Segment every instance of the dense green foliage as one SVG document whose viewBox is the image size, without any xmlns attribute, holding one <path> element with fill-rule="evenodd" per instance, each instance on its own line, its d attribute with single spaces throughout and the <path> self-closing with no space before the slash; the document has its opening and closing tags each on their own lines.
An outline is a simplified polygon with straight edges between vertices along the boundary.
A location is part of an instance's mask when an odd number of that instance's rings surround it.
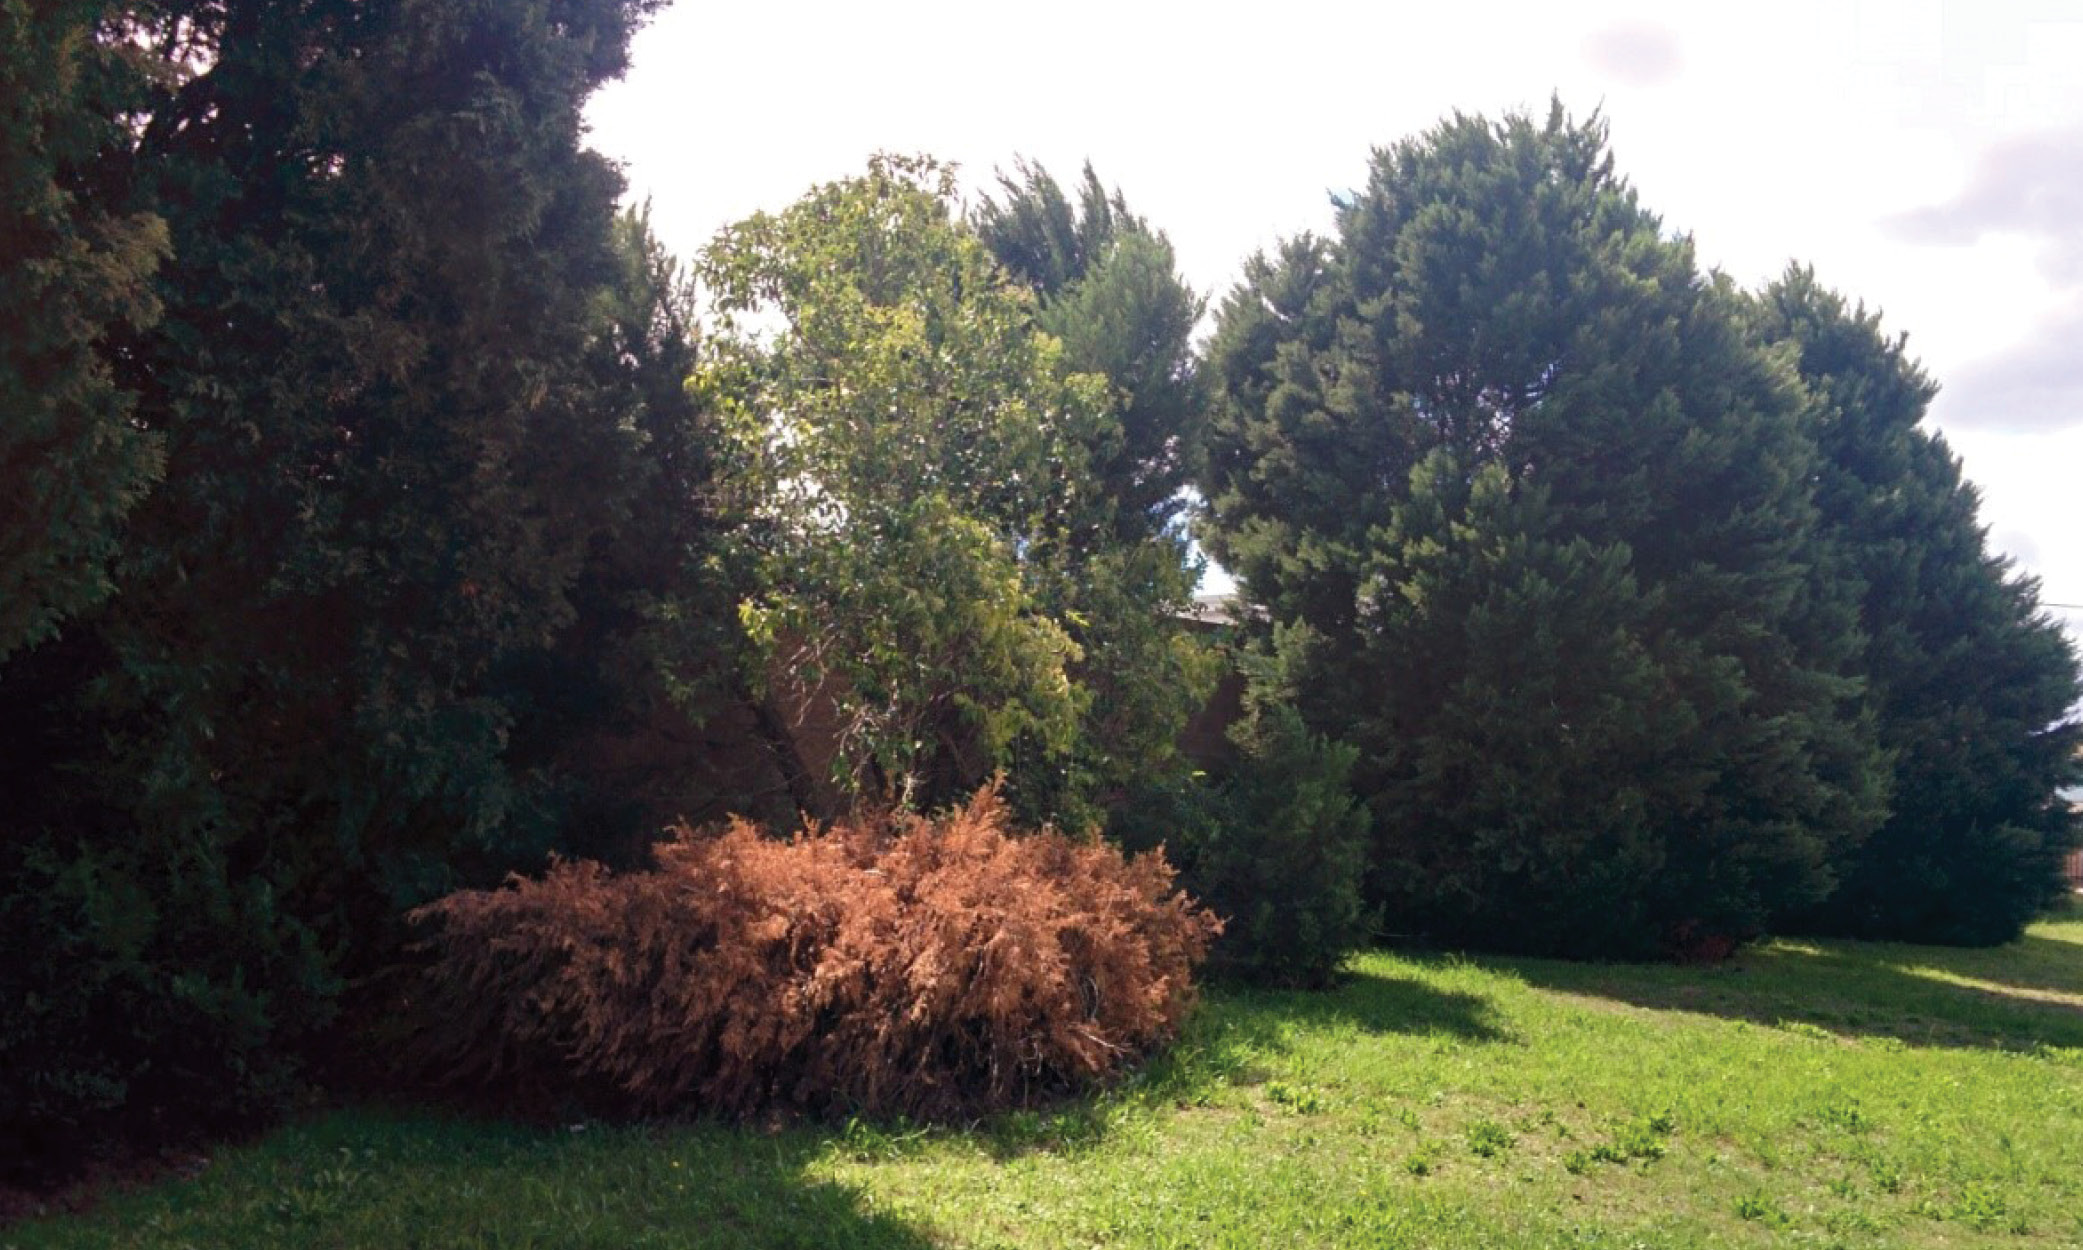
<svg viewBox="0 0 2083 1250">
<path fill-rule="evenodd" d="M 119 114 L 104 106 L 95 139 L 122 148 L 103 162 L 97 203 L 138 240 L 155 213 L 170 251 L 150 289 L 163 314 L 148 326 L 143 292 L 114 303 L 108 326 L 54 324 L 101 349 L 52 400 L 61 423 L 122 421 L 165 451 L 164 480 L 128 515 L 114 597 L 93 619 L 8 664 L 4 946 L 45 954 L 10 970 L 4 1125 L 52 1166 L 114 1123 L 147 1138 L 244 1112 L 283 1088 L 288 1054 L 331 1019 L 339 978 L 381 959 L 401 906 L 538 856 L 557 839 L 574 783 L 531 731 L 561 680 L 554 646 L 588 608 L 573 593 L 595 552 L 637 523 L 647 397 L 640 357 L 616 330 L 629 245 L 614 229 L 618 176 L 580 145 L 580 105 L 619 68 L 642 5 L 616 0 L 301 6 L 198 0 L 107 13 L 92 51 L 68 35 L 76 69 L 121 56 L 144 64 Z M 91 272 L 127 292 L 138 244 Z M 83 472 L 76 488 L 115 512 L 122 494 Z"/>
<path fill-rule="evenodd" d="M 93 347 L 108 334 L 149 326 L 159 311 L 148 281 L 167 248 L 163 221 L 98 193 L 123 134 L 117 116 L 148 85 L 140 67 L 100 36 L 110 6 L 96 0 L 12 0 L 0 5 L 0 66 L 6 66 L 6 89 L 0 93 L 0 382 L 0 659 L 51 635 L 62 620 L 105 599 L 119 524 L 160 470 L 160 441 L 130 420 L 132 402 Z"/>
<path fill-rule="evenodd" d="M 1147 776 L 1113 812 L 1106 833 L 1131 849 L 1160 848 L 1179 868 L 1181 885 L 1222 917 L 1225 927 L 1211 954 L 1210 969 L 1230 980 L 1289 987 L 1323 987 L 1335 982 L 1348 959 L 1378 935 L 1381 915 L 1363 896 L 1371 845 L 1369 813 L 1351 789 L 1357 751 L 1312 731 L 1292 702 L 1291 677 L 1276 660 L 1228 649 L 1227 660 L 1243 669 L 1237 718 L 1226 727 L 1227 749 L 1205 761 L 1205 769 Z"/>
<path fill-rule="evenodd" d="M 1303 712 L 1315 727 L 1360 748 L 1355 780 L 1375 819 L 1374 896 L 1399 923 L 1452 942 L 1607 956 L 1722 948 L 1830 892 L 1833 861 L 1860 842 L 1882 816 L 1884 762 L 1859 714 L 1852 665 L 1860 644 L 1850 592 L 1820 557 L 1808 487 L 1814 460 L 1795 379 L 1745 338 L 1736 294 L 1697 272 L 1688 243 L 1667 238 L 1613 171 L 1602 122 L 1571 123 L 1557 107 L 1545 121 L 1458 118 L 1376 155 L 1366 187 L 1341 204 L 1335 240 L 1295 239 L 1275 259 L 1257 258 L 1225 306 L 1210 352 L 1219 390 L 1208 476 L 1211 546 L 1287 634 Z"/>
<path fill-rule="evenodd" d="M 954 214 L 949 175 L 933 165 L 880 158 L 865 177 L 824 186 L 781 215 L 755 217 L 724 233 L 706 255 L 703 276 L 718 304 L 698 385 L 715 400 L 736 449 L 728 489 L 746 513 L 742 539 L 757 552 L 756 591 L 743 608 L 749 631 L 768 648 L 770 671 L 797 708 L 827 703 L 835 723 L 828 781 L 842 793 L 931 807 L 966 794 L 1007 763 L 1017 743 L 1050 758 L 1067 754 L 1085 698 L 1067 672 L 1078 649 L 1042 601 L 1042 571 L 1063 545 L 1081 478 L 1084 433 L 1107 420 L 1096 379 L 1066 373 L 1053 342 L 1033 332 L 1025 302 L 1000 281 L 988 254 Z"/>
<path fill-rule="evenodd" d="M 1826 902 L 1794 919 L 1804 929 L 1866 937 L 1981 944 L 2010 941 L 2063 890 L 2059 861 L 2076 842 L 2070 813 L 2057 788 L 2075 780 L 2082 725 L 2071 717 L 2082 693 L 2075 656 L 2060 626 L 2039 609 L 2037 586 L 1988 550 L 1977 495 L 1941 437 L 1918 427 L 1936 388 L 1905 353 L 1904 341 L 1881 334 L 1878 317 L 1819 287 L 1811 271 L 1794 269 L 1760 296 L 1755 318 L 1761 338 L 1797 349 L 1799 369 L 1815 399 L 1810 425 L 1822 454 L 1816 499 L 1825 533 L 1842 549 L 1842 569 L 1863 588 L 1862 618 L 1868 638 L 1860 666 L 1882 743 L 1895 760 L 1888 822 L 1841 868 L 1842 883 Z"/>
<path fill-rule="evenodd" d="M 1175 829 L 1183 881 L 1194 894 L 1224 917 L 1225 931 L 1213 954 L 1216 969 L 1251 982 L 1315 988 L 1333 983 L 1348 959 L 1375 937 L 1379 918 L 1362 897 L 1370 830 L 1368 812 L 1353 795 L 1349 785 L 1357 751 L 1311 732 L 1291 705 L 1275 704 L 1259 709 L 1231 730 L 1239 750 L 1215 794 L 1217 822 Z"/>
<path fill-rule="evenodd" d="M 1123 510 L 1118 493 L 1144 470 L 1122 467 L 1123 427 L 1137 400 L 1104 368 L 1129 368 L 1107 353 L 1122 334 L 1100 319 L 1068 321 L 1008 280 L 956 207 L 950 173 L 930 163 L 881 157 L 864 177 L 822 187 L 782 214 L 756 217 L 728 231 L 708 253 L 703 275 L 718 304 L 699 385 L 723 413 L 735 448 L 729 483 L 757 588 L 742 609 L 751 634 L 766 646 L 765 678 L 798 723 L 829 717 L 820 735 L 836 745 L 822 771 L 805 759 L 799 797 L 806 810 L 828 811 L 859 794 L 930 808 L 962 795 L 1002 769 L 1024 814 L 1086 824 L 1109 789 L 1175 757 L 1175 736 L 1193 707 L 1206 661 L 1168 615 L 1188 599 L 1194 574 L 1183 541 L 1154 506 Z M 1073 325 L 1088 359 L 1076 362 L 1049 326 Z M 1065 286 L 1063 299 L 1112 289 L 1096 279 Z M 1161 369 L 1184 370 L 1182 326 Z"/>
<path fill-rule="evenodd" d="M 1150 778 L 1176 776 L 1185 768 L 1175 746 L 1186 722 L 1209 694 L 1218 660 L 1181 626 L 1202 569 L 1181 523 L 1185 488 L 1201 451 L 1208 405 L 1191 339 L 1204 305 L 1178 275 L 1170 243 L 1086 168 L 1075 207 L 1046 169 L 1024 163 L 972 212 L 972 224 L 1004 270 L 1038 299 L 1037 325 L 1059 343 L 1064 368 L 1104 379 L 1108 418 L 1082 431 L 1085 483 L 1068 518 L 1063 552 L 1043 593 L 1081 653 L 1071 671 L 1090 695 L 1069 757 L 1050 775 L 1026 760 L 1015 783 L 1029 811 L 1081 822 L 1096 820 Z"/>
</svg>

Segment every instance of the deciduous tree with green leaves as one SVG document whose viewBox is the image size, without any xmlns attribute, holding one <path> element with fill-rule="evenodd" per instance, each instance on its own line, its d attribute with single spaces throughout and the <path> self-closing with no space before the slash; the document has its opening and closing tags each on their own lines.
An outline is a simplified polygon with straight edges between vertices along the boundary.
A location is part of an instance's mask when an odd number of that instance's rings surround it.
<svg viewBox="0 0 2083 1250">
<path fill-rule="evenodd" d="M 934 807 L 965 794 L 1025 751 L 1045 765 L 1070 753 L 1089 694 L 1070 675 L 1079 650 L 1043 595 L 1093 486 L 1086 449 L 1109 420 L 1102 379 L 1065 370 L 1058 342 L 1035 329 L 1031 299 L 1008 284 L 957 208 L 952 172 L 927 160 L 879 156 L 864 176 L 825 185 L 782 213 L 756 216 L 723 233 L 705 255 L 701 277 L 716 301 L 697 384 L 719 411 L 736 448 L 725 488 L 740 511 L 741 538 L 758 556 L 743 620 L 765 649 L 762 673 L 784 708 L 828 708 L 837 745 L 823 796 L 805 786 L 801 802 L 815 813 L 856 796 Z"/>
</svg>

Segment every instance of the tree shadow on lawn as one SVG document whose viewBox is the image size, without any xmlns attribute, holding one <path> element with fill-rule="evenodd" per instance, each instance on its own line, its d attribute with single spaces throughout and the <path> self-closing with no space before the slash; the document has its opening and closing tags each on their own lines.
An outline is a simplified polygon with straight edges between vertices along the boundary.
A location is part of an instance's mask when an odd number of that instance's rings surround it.
<svg viewBox="0 0 2083 1250">
<path fill-rule="evenodd" d="M 1285 990 L 1240 986 L 1214 988 L 1176 1045 L 1131 1081 L 1146 1081 L 1189 1095 L 1197 1092 L 1196 1083 L 1233 1082 L 1265 1058 L 1289 1052 L 1302 1036 L 1336 1036 L 1342 1032 L 1372 1035 L 1400 1034 L 1439 1037 L 1466 1044 L 1515 1043 L 1521 1040 L 1506 1027 L 1490 999 L 1479 994 L 1434 988 L 1421 980 L 1354 969 L 1331 988 L 1320 990 Z"/>
<path fill-rule="evenodd" d="M 1616 1000 L 1645 1008 L 1691 1012 L 1775 1026 L 1796 1022 L 1844 1035 L 1895 1039 L 1914 1046 L 2021 1050 L 2083 1047 L 2083 946 L 2034 933 L 2006 947 L 1973 949 L 1835 940 L 1779 940 L 1757 946 L 1718 966 L 1579 964 L 1529 959 L 1496 960 L 1538 988 Z"/>
<path fill-rule="evenodd" d="M 1303 1038 L 1336 1038 L 1341 1032 L 1372 1035 L 1403 1034 L 1450 1039 L 1457 1043 L 1517 1043 L 1520 1039 L 1503 1026 L 1490 999 L 1477 994 L 1437 989 L 1421 981 L 1355 969 L 1328 990 L 1282 990 L 1233 984 L 1212 986 L 1176 1040 L 1107 1091 L 992 1116 L 962 1135 L 1000 1161 L 1040 1152 L 1069 1153 L 1103 1144 L 1139 1109 L 1201 1105 L 1222 1088 L 1258 1084 L 1272 1076 L 1272 1063 L 1292 1052 Z M 872 1148 L 877 1129 L 864 1132 Z"/>
<path fill-rule="evenodd" d="M 904 1221 L 871 1209 L 859 1190 L 812 1175 L 808 1168 L 826 1153 L 832 1134 L 801 1130 L 767 1133 L 712 1124 L 550 1127 L 488 1120 L 438 1111 L 353 1109 L 282 1129 L 253 1147 L 233 1151 L 199 1176 L 116 1197 L 84 1215 L 31 1222 L 7 1230 L 7 1244 L 27 1249 L 109 1245 L 119 1229 L 135 1247 L 318 1245 L 333 1247 L 472 1246 L 731 1248 L 786 1250 L 860 1247 L 866 1250 L 928 1250 L 934 1241 Z"/>
<path fill-rule="evenodd" d="M 1503 1025 L 1491 999 L 1475 993 L 1439 989 L 1417 979 L 1351 969 L 1331 989 L 1288 991 L 1238 988 L 1221 993 L 1224 1009 L 1248 1013 L 1270 1024 L 1291 1023 L 1317 1028 L 1345 1026 L 1369 1034 L 1445 1034 L 1466 1042 L 1503 1042 L 1519 1040 Z M 1425 955 L 1405 955 L 1406 962 L 1427 962 Z"/>
</svg>

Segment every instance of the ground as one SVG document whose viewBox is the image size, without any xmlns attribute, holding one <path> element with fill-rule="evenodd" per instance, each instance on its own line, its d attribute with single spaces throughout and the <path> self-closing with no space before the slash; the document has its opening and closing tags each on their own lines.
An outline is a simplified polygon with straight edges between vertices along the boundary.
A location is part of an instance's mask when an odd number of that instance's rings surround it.
<svg viewBox="0 0 2083 1250">
<path fill-rule="evenodd" d="M 2083 912 L 2069 911 L 2006 948 L 1982 951 L 1836 942 L 1770 942 L 1716 968 L 1575 965 L 1527 960 L 1370 954 L 1329 994 L 1211 993 L 1178 1047 L 1123 1088 L 1097 1099 L 957 1130 L 862 1125 L 790 1129 L 569 1124 L 551 1130 L 371 1108 L 338 1112 L 221 1153 L 200 1174 L 109 1197 L 91 1211 L 0 1229 L 2 1247 L 889 1247 L 1800 1247 L 2083 1246 Z"/>
</svg>

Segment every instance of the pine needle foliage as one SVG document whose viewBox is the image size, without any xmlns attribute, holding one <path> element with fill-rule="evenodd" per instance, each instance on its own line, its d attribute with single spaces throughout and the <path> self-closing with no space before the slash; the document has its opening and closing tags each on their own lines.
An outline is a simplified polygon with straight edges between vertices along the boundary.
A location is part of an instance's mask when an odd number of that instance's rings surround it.
<svg viewBox="0 0 2083 1250">
<path fill-rule="evenodd" d="M 1372 897 L 1400 924 L 1441 943 L 1605 959 L 1697 954 L 1763 933 L 1775 917 L 1822 900 L 1836 885 L 1835 867 L 1885 818 L 1888 767 L 1860 698 L 1858 601 L 1816 524 L 1817 451 L 1803 423 L 1803 392 L 1783 359 L 1748 343 L 1734 284 L 1700 270 L 1688 239 L 1669 235 L 1615 170 L 1602 120 L 1573 121 L 1557 102 L 1545 117 L 1456 118 L 1374 155 L 1365 186 L 1340 202 L 1334 238 L 1301 238 L 1249 263 L 1208 347 L 1216 398 L 1208 434 L 1206 539 L 1270 628 L 1285 626 L 1298 704 L 1311 729 L 1359 749 L 1353 784 L 1373 815 Z"/>
<path fill-rule="evenodd" d="M 1126 858 L 1109 846 L 1047 830 L 1017 835 L 995 784 L 937 819 L 897 811 L 855 818 L 784 842 L 739 819 L 715 836 L 679 827 L 650 871 L 613 874 L 593 862 L 559 862 L 540 880 L 513 879 L 504 890 L 459 892 L 417 911 L 434 956 L 411 1006 L 417 1060 L 445 1080 L 464 1086 L 605 1091 L 625 1111 L 746 1116 L 769 1111 L 945 1117 L 1026 1103 L 1102 1081 L 1174 1034 L 1193 999 L 1192 975 L 1220 924 L 1175 888 L 1162 854 Z"/>
</svg>

